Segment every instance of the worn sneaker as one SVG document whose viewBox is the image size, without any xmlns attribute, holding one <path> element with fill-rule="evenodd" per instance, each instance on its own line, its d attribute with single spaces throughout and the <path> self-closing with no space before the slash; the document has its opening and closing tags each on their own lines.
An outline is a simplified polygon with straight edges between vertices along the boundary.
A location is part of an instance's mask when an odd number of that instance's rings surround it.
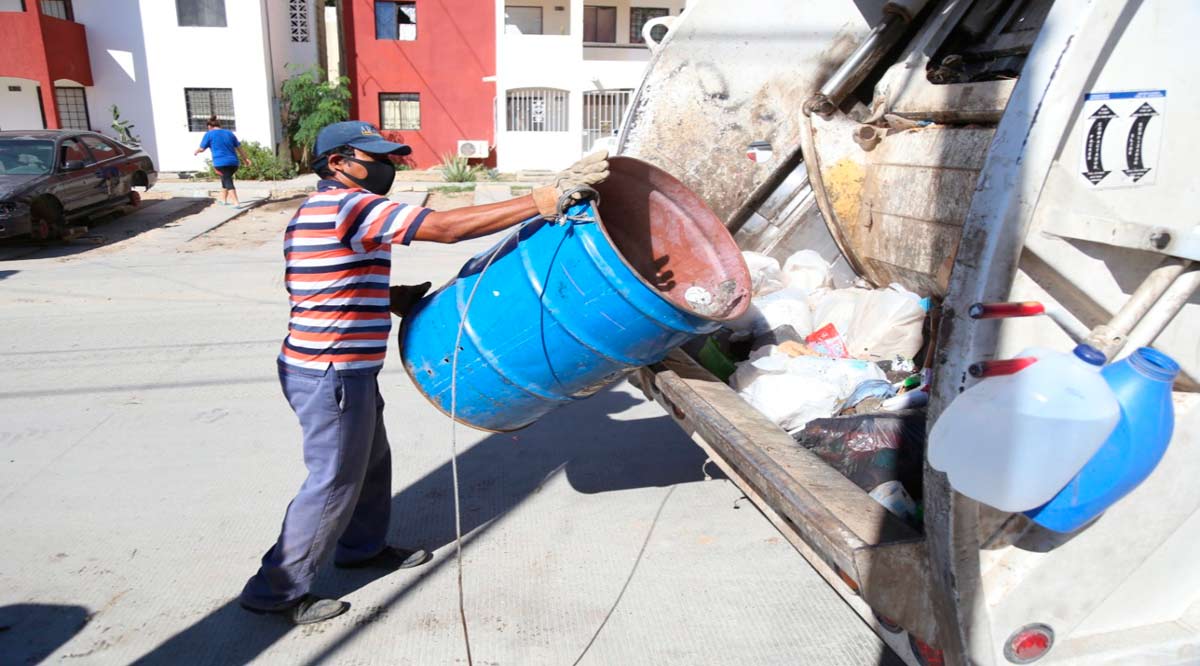
<svg viewBox="0 0 1200 666">
<path fill-rule="evenodd" d="M 307 593 L 293 604 L 283 608 L 271 610 L 263 610 L 241 604 L 242 608 L 252 613 L 260 615 L 274 614 L 283 616 L 296 626 L 316 623 L 334 618 L 346 612 L 350 607 L 349 603 L 334 599 L 322 598 Z"/>
<path fill-rule="evenodd" d="M 342 569 L 379 568 L 393 570 L 412 568 L 423 564 L 432 559 L 432 555 L 423 549 L 417 549 L 413 550 L 389 546 L 375 556 L 356 562 L 335 562 L 335 566 Z"/>
</svg>

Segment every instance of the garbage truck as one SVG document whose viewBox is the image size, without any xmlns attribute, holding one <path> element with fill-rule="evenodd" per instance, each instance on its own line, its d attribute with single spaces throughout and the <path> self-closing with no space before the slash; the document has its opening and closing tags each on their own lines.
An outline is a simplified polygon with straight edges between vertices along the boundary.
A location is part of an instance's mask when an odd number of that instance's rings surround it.
<svg viewBox="0 0 1200 666">
<path fill-rule="evenodd" d="M 615 150 L 664 168 L 702 196 L 743 248 L 782 260 L 801 248 L 818 251 L 841 280 L 900 286 L 932 302 L 923 355 L 931 379 L 928 426 L 977 380 L 968 370 L 978 362 L 1009 359 L 1031 346 L 1067 351 L 1086 341 L 1115 361 L 1147 345 L 1173 357 L 1183 369 L 1173 386 L 1174 435 L 1161 463 L 1141 485 L 1082 529 L 1065 534 L 1041 528 L 1026 516 L 1001 511 L 957 493 L 944 474 L 924 464 L 919 477 L 922 514 L 917 522 L 902 520 L 739 396 L 692 355 L 679 350 L 634 374 L 634 382 L 675 420 L 860 616 L 909 664 L 1200 664 L 1200 348 L 1200 221 L 1195 156 L 1200 150 L 1200 81 L 1193 62 L 1200 29 L 1200 4 L 1184 0 L 763 0 L 738 4 L 697 0 L 681 14 L 646 25 L 652 60 L 625 116 Z M 1040 316 L 973 318 L 973 304 L 1038 303 Z"/>
</svg>

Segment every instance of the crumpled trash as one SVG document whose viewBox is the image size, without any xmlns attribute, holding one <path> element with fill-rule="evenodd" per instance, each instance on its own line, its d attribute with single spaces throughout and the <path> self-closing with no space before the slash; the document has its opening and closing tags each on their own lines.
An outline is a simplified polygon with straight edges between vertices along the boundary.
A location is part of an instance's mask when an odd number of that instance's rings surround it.
<svg viewBox="0 0 1200 666">
<path fill-rule="evenodd" d="M 805 299 L 806 294 L 797 290 L 783 289 L 754 299 L 743 316 L 725 325 L 733 332 L 733 339 L 754 338 L 783 326 L 791 326 L 799 335 L 804 336 L 812 331 L 812 315 Z"/>
<path fill-rule="evenodd" d="M 808 346 L 819 354 L 835 358 L 846 358 L 850 356 L 846 342 L 833 324 L 826 324 L 806 337 L 805 341 Z"/>
<path fill-rule="evenodd" d="M 793 439 L 816 454 L 868 493 L 890 481 L 899 481 L 912 497 L 920 499 L 922 495 L 923 456 L 926 434 L 926 418 L 923 410 L 814 419 L 793 435 Z"/>
<path fill-rule="evenodd" d="M 783 289 L 785 285 L 778 260 L 763 254 L 755 252 L 746 251 L 742 254 L 750 273 L 753 297 L 762 296 Z"/>
<path fill-rule="evenodd" d="M 855 407 L 868 398 L 876 398 L 885 399 L 890 398 L 896 394 L 896 388 L 887 380 L 872 379 L 860 383 L 839 407 L 838 411 L 841 412 Z"/>
<path fill-rule="evenodd" d="M 844 337 L 851 357 L 875 360 L 900 358 L 910 359 L 918 353 L 923 342 L 922 331 L 926 314 L 922 306 L 920 297 L 898 285 L 893 284 L 887 288 L 873 290 L 854 288 L 827 291 L 819 295 L 819 300 L 813 307 L 812 327 L 819 329 L 827 324 L 833 324 Z"/>
<path fill-rule="evenodd" d="M 829 288 L 833 286 L 831 266 L 820 254 L 812 250 L 801 250 L 791 255 L 785 262 L 782 268 L 782 277 L 784 285 L 788 288 L 804 290 L 810 292 L 820 288 Z"/>
<path fill-rule="evenodd" d="M 875 364 L 865 361 L 850 359 L 836 359 L 812 356 L 791 356 L 776 346 L 766 346 L 754 351 L 749 361 L 738 364 L 737 370 L 730 379 L 730 385 L 744 399 L 783 429 L 790 432 L 802 428 L 811 420 L 828 416 L 865 380 L 886 378 Z"/>
<path fill-rule="evenodd" d="M 767 332 L 755 337 L 751 346 L 751 350 L 770 345 L 780 345 L 786 342 L 793 342 L 803 344 L 805 336 L 800 334 L 792 325 L 784 325 L 771 330 Z"/>
</svg>

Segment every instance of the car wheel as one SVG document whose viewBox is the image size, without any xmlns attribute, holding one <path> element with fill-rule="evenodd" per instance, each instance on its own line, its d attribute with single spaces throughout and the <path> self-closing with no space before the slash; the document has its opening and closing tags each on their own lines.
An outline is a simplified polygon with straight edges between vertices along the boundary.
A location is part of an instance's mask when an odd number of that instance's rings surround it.
<svg viewBox="0 0 1200 666">
<path fill-rule="evenodd" d="M 43 201 L 35 204 L 32 208 L 32 224 L 31 233 L 35 240 L 46 241 L 62 238 L 66 229 L 66 224 L 61 205 L 54 201 Z"/>
</svg>

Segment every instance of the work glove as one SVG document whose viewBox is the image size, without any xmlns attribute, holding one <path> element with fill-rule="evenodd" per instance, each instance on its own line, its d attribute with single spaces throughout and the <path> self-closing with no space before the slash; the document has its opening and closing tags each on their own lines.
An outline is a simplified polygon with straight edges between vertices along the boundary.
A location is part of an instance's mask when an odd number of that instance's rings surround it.
<svg viewBox="0 0 1200 666">
<path fill-rule="evenodd" d="M 431 286 L 431 282 L 426 282 L 419 285 L 411 285 L 391 286 L 389 290 L 390 303 L 389 310 L 398 317 L 403 318 L 420 299 L 427 293 Z"/>
<path fill-rule="evenodd" d="M 604 181 L 609 175 L 608 151 L 601 150 L 587 155 L 566 169 L 556 174 L 551 185 L 534 189 L 532 193 L 540 214 L 545 217 L 555 216 L 559 214 L 558 203 L 561 197 L 566 193 L 577 187 L 592 187 Z M 584 192 L 575 192 L 569 197 L 573 203 L 584 199 Z"/>
</svg>

